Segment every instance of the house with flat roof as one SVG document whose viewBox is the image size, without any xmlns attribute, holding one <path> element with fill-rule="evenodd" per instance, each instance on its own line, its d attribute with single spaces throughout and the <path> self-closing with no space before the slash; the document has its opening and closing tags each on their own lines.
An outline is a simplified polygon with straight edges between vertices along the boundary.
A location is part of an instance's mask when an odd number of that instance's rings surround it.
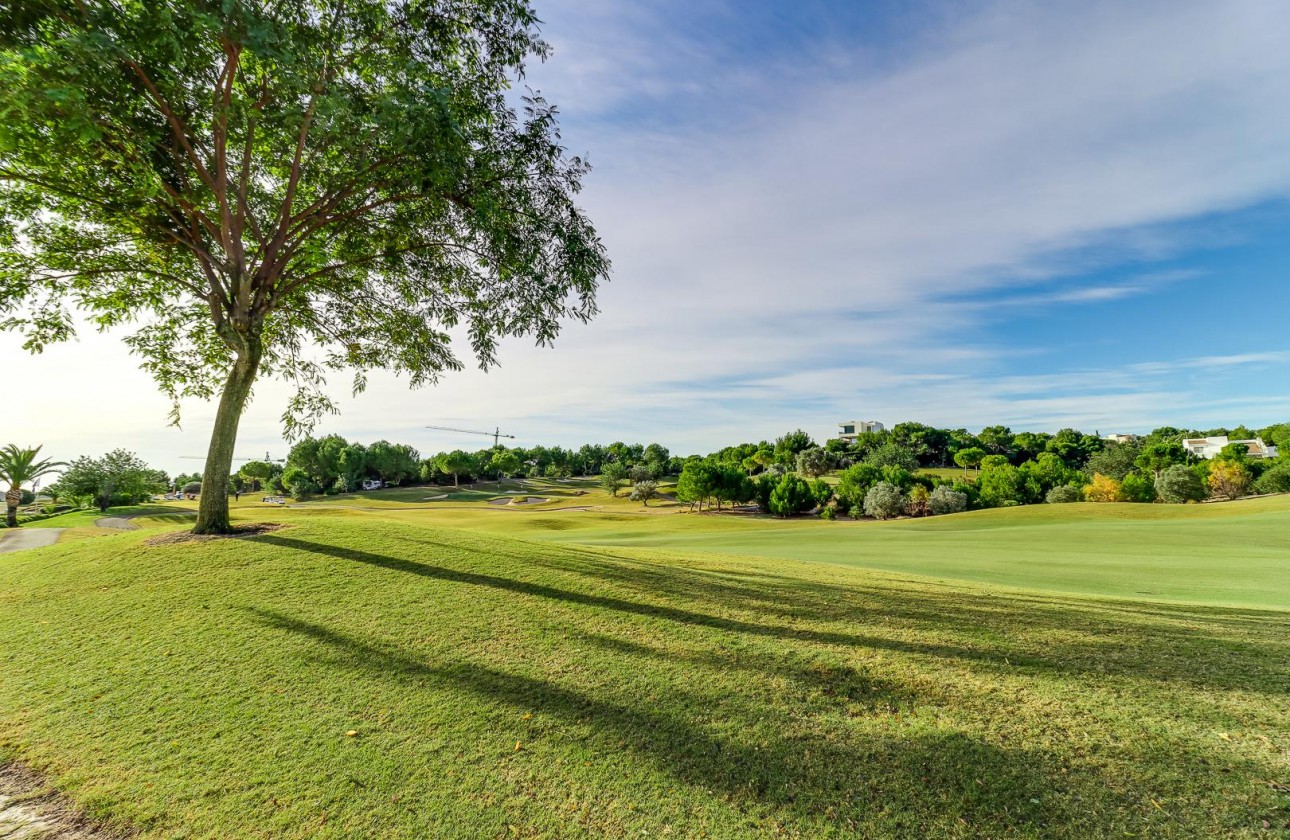
<svg viewBox="0 0 1290 840">
<path fill-rule="evenodd" d="M 839 431 L 838 438 L 845 441 L 854 442 L 859 436 L 884 431 L 886 427 L 879 421 L 857 421 L 853 420 L 839 423 Z"/>
<path fill-rule="evenodd" d="M 1210 436 L 1206 437 L 1184 439 L 1181 444 L 1191 454 L 1202 459 L 1211 459 L 1220 453 L 1224 447 L 1234 443 L 1247 445 L 1248 457 L 1254 459 L 1273 459 L 1278 457 L 1278 448 L 1259 439 L 1229 440 L 1228 436 Z"/>
</svg>

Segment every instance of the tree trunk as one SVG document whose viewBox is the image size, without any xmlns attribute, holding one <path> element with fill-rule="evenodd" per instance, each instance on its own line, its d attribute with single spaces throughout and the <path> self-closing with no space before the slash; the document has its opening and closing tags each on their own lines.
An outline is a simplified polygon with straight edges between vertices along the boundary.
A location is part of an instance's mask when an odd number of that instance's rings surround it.
<svg viewBox="0 0 1290 840">
<path fill-rule="evenodd" d="M 245 355 L 239 355 L 229 373 L 218 408 L 212 432 L 202 480 L 198 515 L 193 534 L 227 534 L 232 532 L 229 516 L 228 496 L 232 462 L 240 420 L 258 370 L 262 352 L 259 337 L 249 340 L 250 348 Z"/>
<path fill-rule="evenodd" d="M 18 507 L 21 502 L 21 488 L 15 485 L 5 495 L 7 511 L 6 512 L 6 525 L 9 529 L 18 527 L 17 517 Z"/>
</svg>

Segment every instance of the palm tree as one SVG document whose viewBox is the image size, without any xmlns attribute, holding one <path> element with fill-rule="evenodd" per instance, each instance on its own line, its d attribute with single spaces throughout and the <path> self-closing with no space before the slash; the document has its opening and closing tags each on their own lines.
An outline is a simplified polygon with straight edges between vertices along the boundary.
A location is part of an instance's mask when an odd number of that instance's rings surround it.
<svg viewBox="0 0 1290 840">
<path fill-rule="evenodd" d="M 21 502 L 22 494 L 21 486 L 66 465 L 61 462 L 55 462 L 48 459 L 36 460 L 41 446 L 31 449 L 21 449 L 12 443 L 0 449 L 0 481 L 7 482 L 10 487 L 5 497 L 7 508 L 6 526 L 12 528 L 17 526 L 17 508 Z"/>
</svg>

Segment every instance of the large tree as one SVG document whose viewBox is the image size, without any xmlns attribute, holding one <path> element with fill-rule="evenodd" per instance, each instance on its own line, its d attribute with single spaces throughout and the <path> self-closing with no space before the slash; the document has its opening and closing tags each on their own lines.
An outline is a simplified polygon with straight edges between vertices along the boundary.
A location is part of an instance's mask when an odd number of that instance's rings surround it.
<svg viewBox="0 0 1290 840">
<path fill-rule="evenodd" d="M 538 96 L 511 93 L 528 59 L 548 55 L 528 0 L 159 0 L 155 3 L 35 0 L 0 6 L 0 328 L 21 329 L 31 351 L 72 335 L 71 306 L 85 310 L 99 327 L 132 324 L 129 344 L 177 407 L 182 397 L 220 398 L 206 462 L 197 533 L 229 532 L 227 491 L 238 423 L 259 374 L 277 375 L 296 387 L 283 421 L 292 435 L 335 406 L 321 389 L 328 370 L 352 369 L 358 391 L 370 369 L 391 368 L 419 386 L 460 365 L 447 331 L 460 326 L 481 366 L 493 364 L 500 336 L 528 335 L 549 343 L 565 319 L 588 320 L 608 263 L 594 228 L 573 201 L 588 166 L 562 148 L 554 109 Z"/>
</svg>

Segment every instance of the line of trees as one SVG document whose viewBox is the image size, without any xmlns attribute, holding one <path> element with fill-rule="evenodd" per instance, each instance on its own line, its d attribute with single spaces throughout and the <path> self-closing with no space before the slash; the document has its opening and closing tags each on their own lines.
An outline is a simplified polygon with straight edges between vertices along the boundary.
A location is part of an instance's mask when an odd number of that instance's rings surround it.
<svg viewBox="0 0 1290 840">
<path fill-rule="evenodd" d="M 1250 492 L 1271 493 L 1290 492 L 1290 422 L 1253 430 L 1245 427 L 1192 430 L 1162 427 L 1138 440 L 1120 443 L 1074 429 L 1063 429 L 1055 433 L 1015 432 L 1005 426 L 989 426 L 974 434 L 964 429 L 940 429 L 917 423 L 901 423 L 886 431 L 864 435 L 854 441 L 830 440 L 821 445 L 800 429 L 770 441 L 729 446 L 707 456 L 685 459 L 676 497 L 696 508 L 755 503 L 760 510 L 783 516 L 813 510 L 830 519 L 840 515 L 877 517 L 938 515 L 976 508 L 1083 501 L 1184 502 L 1215 498 L 1237 498 Z M 1246 445 L 1230 444 L 1217 458 L 1206 461 L 1190 455 L 1180 442 L 1185 438 L 1217 435 L 1240 439 L 1258 438 L 1281 447 L 1284 456 L 1276 460 L 1250 459 Z M 919 471 L 954 466 L 964 469 L 963 478 L 949 478 Z M 839 473 L 836 488 L 818 479 L 831 472 Z"/>
</svg>

